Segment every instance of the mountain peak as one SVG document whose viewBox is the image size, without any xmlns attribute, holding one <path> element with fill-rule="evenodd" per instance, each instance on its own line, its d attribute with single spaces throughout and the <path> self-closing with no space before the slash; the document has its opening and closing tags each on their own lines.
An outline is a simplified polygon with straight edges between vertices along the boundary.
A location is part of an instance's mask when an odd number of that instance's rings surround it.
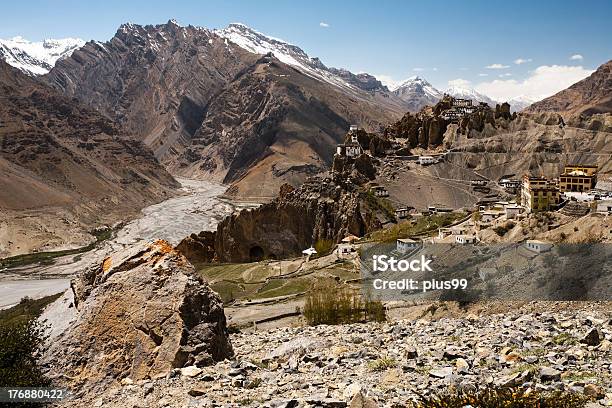
<svg viewBox="0 0 612 408">
<path fill-rule="evenodd" d="M 42 75 L 48 73 L 58 60 L 65 58 L 71 55 L 73 51 L 83 46 L 85 41 L 77 38 L 49 39 L 36 42 L 30 41 L 20 36 L 17 36 L 7 40 L 0 39 L 0 58 L 25 73 L 31 76 Z"/>
</svg>

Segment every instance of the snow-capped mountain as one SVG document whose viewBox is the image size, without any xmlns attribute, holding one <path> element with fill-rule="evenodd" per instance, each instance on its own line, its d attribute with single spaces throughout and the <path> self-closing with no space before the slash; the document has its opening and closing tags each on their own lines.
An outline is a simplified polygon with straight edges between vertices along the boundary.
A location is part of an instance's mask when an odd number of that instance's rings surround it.
<svg viewBox="0 0 612 408">
<path fill-rule="evenodd" d="M 396 87 L 393 91 L 393 93 L 405 102 L 409 110 L 414 111 L 418 111 L 426 105 L 432 105 L 438 102 L 442 98 L 443 94 L 429 83 L 428 81 L 418 76 L 414 76 L 405 80 Z"/>
<path fill-rule="evenodd" d="M 474 102 L 484 102 L 488 104 L 493 107 L 496 105 L 496 101 L 481 93 L 471 88 L 456 86 L 451 86 L 443 92 L 446 94 L 448 94 L 456 98 L 466 99 L 470 99 Z"/>
<path fill-rule="evenodd" d="M 538 98 L 528 96 L 524 95 L 520 95 L 511 99 L 507 101 L 511 107 L 511 112 L 519 112 L 539 100 Z"/>
<path fill-rule="evenodd" d="M 283 40 L 266 35 L 240 23 L 232 23 L 226 28 L 213 31 L 218 35 L 248 51 L 258 54 L 266 54 L 271 53 L 280 61 L 296 68 L 307 75 L 345 89 L 359 89 L 369 91 L 373 89 L 387 91 L 387 88 L 373 77 L 367 74 L 355 74 L 343 69 L 328 68 L 317 57 L 311 58 L 299 47 Z M 377 83 L 372 86 L 372 80 Z"/>
<path fill-rule="evenodd" d="M 86 42 L 76 38 L 54 39 L 49 39 L 39 42 L 32 42 L 20 37 L 16 37 L 6 40 L 0 39 L 0 58 L 4 59 L 7 63 L 19 69 L 29 75 L 33 76 L 46 74 L 55 64 L 57 60 L 70 56 L 73 51 L 83 46 Z"/>
</svg>

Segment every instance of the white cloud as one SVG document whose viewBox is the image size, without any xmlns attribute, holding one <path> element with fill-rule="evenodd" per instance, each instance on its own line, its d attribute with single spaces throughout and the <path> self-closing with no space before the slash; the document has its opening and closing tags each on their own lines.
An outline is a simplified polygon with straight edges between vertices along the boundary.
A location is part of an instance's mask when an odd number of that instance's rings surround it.
<svg viewBox="0 0 612 408">
<path fill-rule="evenodd" d="M 478 76 L 483 77 L 485 77 L 489 75 L 486 73 L 479 73 Z"/>
<path fill-rule="evenodd" d="M 319 25 L 320 27 L 327 28 L 331 26 L 328 23 L 324 22 L 320 22 Z"/>
<path fill-rule="evenodd" d="M 439 70 L 438 69 L 437 67 L 433 67 L 435 68 L 431 68 L 433 69 L 431 70 L 435 72 Z"/>
<path fill-rule="evenodd" d="M 502 78 L 507 77 L 509 77 L 513 75 L 510 73 L 506 73 L 498 75 L 498 77 Z"/>
<path fill-rule="evenodd" d="M 530 62 L 532 62 L 532 59 L 530 58 L 525 59 L 523 58 L 519 58 L 515 60 L 514 59 L 514 64 L 519 65 Z"/>
<path fill-rule="evenodd" d="M 570 57 L 570 60 L 578 61 L 582 61 L 583 60 L 583 56 L 580 54 L 575 54 Z"/>
<path fill-rule="evenodd" d="M 413 71 L 417 72 L 421 72 L 424 71 L 424 68 L 419 67 L 415 67 L 414 69 L 413 67 Z"/>
<path fill-rule="evenodd" d="M 583 79 L 592 73 L 592 70 L 586 69 L 581 66 L 561 66 L 557 65 L 547 66 L 540 66 L 530 73 L 529 77 L 522 81 L 511 79 L 502 80 L 498 79 L 488 82 L 479 83 L 474 89 L 496 100 L 503 101 L 512 99 L 514 97 L 521 95 L 539 100 L 552 95 Z"/>
<path fill-rule="evenodd" d="M 498 64 L 500 63 L 496 63 L 487 66 L 484 68 L 491 69 L 506 69 L 510 67 L 508 65 Z"/>
<path fill-rule="evenodd" d="M 469 88 L 471 84 L 471 82 L 467 80 L 459 78 L 458 79 L 450 80 L 448 82 L 448 86 L 450 87 Z"/>
</svg>

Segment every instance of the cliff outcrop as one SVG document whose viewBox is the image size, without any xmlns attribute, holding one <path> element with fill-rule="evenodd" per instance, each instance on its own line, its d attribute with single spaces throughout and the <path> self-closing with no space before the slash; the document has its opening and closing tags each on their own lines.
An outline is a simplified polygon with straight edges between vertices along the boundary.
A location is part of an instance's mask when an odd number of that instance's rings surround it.
<svg viewBox="0 0 612 408">
<path fill-rule="evenodd" d="M 220 223 L 215 232 L 194 234 L 184 239 L 176 248 L 182 252 L 193 262 L 247 262 L 273 258 L 277 259 L 300 255 L 302 250 L 324 240 L 336 243 L 349 234 L 362 236 L 381 227 L 378 215 L 380 209 L 375 206 L 376 199 L 367 194 L 362 186 L 376 177 L 376 170 L 372 158 L 365 153 L 354 159 L 335 155 L 331 177 L 311 177 L 300 187 L 296 189 L 287 184 L 281 186 L 280 193 L 276 199 L 255 209 L 247 209 L 229 216 Z"/>
<path fill-rule="evenodd" d="M 193 268 L 185 258 L 164 240 L 148 244 L 144 243 L 132 246 L 105 259 L 103 263 L 88 270 L 71 283 L 76 317 L 66 330 L 51 341 L 42 361 L 51 367 L 51 376 L 71 388 L 97 387 L 104 389 L 115 382 L 156 378 L 167 374 L 174 368 L 190 366 L 205 366 L 232 356 L 233 352 L 228 336 L 223 306 L 219 296 L 199 277 L 193 273 Z"/>
</svg>

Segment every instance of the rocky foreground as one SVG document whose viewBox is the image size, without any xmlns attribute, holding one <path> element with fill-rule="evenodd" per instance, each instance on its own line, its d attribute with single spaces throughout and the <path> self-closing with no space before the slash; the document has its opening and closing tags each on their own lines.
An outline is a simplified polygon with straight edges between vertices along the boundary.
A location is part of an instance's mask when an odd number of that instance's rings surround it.
<svg viewBox="0 0 612 408">
<path fill-rule="evenodd" d="M 168 407 L 229 407 L 242 406 L 287 407 L 308 406 L 331 407 L 380 407 L 403 406 L 418 396 L 442 392 L 450 387 L 467 388 L 486 386 L 522 386 L 537 390 L 565 390 L 592 396 L 593 401 L 589 406 L 612 406 L 612 316 L 607 307 L 596 309 L 577 304 L 573 312 L 552 310 L 522 314 L 519 310 L 501 315 L 478 316 L 472 315 L 462 319 L 423 320 L 313 327 L 287 328 L 231 335 L 235 359 L 221 361 L 212 366 L 200 368 L 193 366 L 174 369 L 163 378 L 135 381 L 127 377 L 103 394 L 89 393 L 78 401 L 68 402 L 67 406 Z"/>
</svg>

